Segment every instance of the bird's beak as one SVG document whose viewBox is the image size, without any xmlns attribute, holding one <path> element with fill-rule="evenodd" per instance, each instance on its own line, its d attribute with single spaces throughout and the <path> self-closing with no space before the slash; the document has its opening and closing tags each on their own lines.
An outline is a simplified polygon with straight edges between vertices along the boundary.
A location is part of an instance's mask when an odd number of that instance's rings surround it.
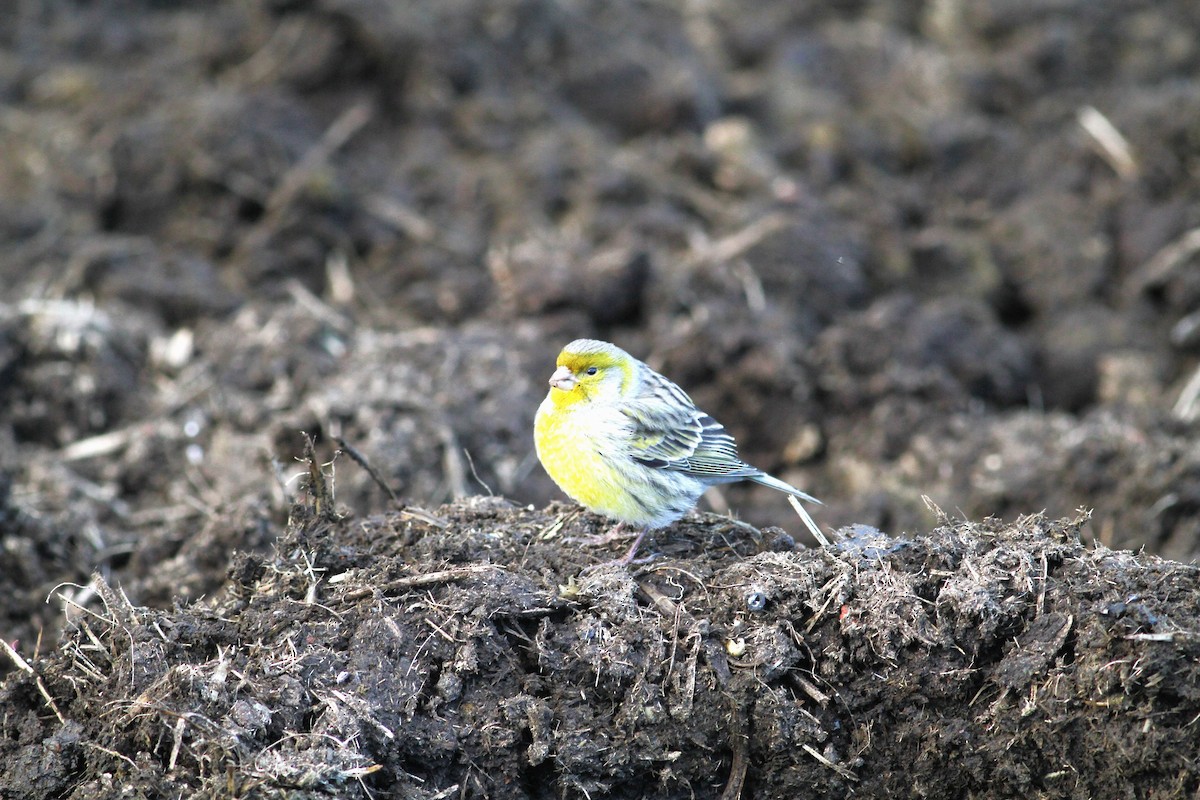
<svg viewBox="0 0 1200 800">
<path fill-rule="evenodd" d="M 549 379 L 549 385 L 553 388 L 568 392 L 572 390 L 579 381 L 567 366 L 558 366 Z"/>
</svg>

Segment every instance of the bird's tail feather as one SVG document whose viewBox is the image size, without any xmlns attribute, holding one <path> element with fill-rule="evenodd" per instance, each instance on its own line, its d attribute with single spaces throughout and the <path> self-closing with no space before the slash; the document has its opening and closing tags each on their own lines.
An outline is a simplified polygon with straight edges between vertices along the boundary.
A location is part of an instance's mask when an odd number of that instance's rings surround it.
<svg viewBox="0 0 1200 800">
<path fill-rule="evenodd" d="M 764 473 L 754 476 L 750 476 L 750 480 L 785 493 L 789 495 L 789 501 L 805 525 L 818 541 L 825 546 L 829 546 L 829 540 L 822 532 L 811 516 L 795 497 L 821 506 L 822 502 L 789 484 Z"/>
<path fill-rule="evenodd" d="M 749 480 L 796 497 L 803 500 L 819 505 L 824 505 L 821 501 L 785 482 L 764 473 L 760 473 L 757 475 L 747 476 Z"/>
</svg>

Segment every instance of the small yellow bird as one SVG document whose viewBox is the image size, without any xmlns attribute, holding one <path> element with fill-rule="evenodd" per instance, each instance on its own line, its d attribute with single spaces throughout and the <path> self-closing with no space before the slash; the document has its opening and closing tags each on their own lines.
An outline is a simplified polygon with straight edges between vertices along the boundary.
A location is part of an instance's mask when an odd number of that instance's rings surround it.
<svg viewBox="0 0 1200 800">
<path fill-rule="evenodd" d="M 696 407 L 688 395 L 676 384 L 611 343 L 580 338 L 566 345 L 557 358 L 557 367 L 549 379 L 550 391 L 539 407 L 535 421 L 535 442 L 538 458 L 549 475 L 565 493 L 591 511 L 643 528 L 621 563 L 631 562 L 647 530 L 668 526 L 694 507 L 700 495 L 713 485 L 749 480 L 819 505 L 817 499 L 739 459 L 735 441 L 720 423 Z M 819 530 L 809 517 L 804 522 L 820 537 Z"/>
</svg>

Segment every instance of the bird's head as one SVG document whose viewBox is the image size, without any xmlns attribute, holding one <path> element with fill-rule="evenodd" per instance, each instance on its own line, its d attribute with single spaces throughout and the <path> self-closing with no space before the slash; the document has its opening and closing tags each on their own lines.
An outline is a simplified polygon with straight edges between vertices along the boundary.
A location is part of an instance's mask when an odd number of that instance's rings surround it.
<svg viewBox="0 0 1200 800">
<path fill-rule="evenodd" d="M 614 401 L 621 398 L 628 388 L 632 386 L 637 362 L 627 353 L 614 345 L 596 340 L 580 339 L 570 343 L 560 352 L 556 363 L 557 367 L 549 380 L 550 396 L 558 407 L 567 407 L 579 402 Z"/>
</svg>

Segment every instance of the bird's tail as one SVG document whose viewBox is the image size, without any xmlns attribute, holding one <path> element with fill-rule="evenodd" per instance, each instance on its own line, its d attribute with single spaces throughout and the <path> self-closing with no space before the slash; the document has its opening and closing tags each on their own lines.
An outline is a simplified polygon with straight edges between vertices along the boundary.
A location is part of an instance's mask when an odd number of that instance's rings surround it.
<svg viewBox="0 0 1200 800">
<path fill-rule="evenodd" d="M 789 484 L 764 473 L 759 473 L 758 475 L 748 476 L 748 479 L 760 484 L 790 495 L 789 501 L 807 528 L 822 545 L 829 546 L 829 540 L 823 533 L 804 507 L 798 501 L 791 498 L 798 498 L 818 505 L 822 505 L 821 501 Z"/>
<path fill-rule="evenodd" d="M 824 505 L 821 501 L 787 483 L 765 473 L 760 473 L 756 475 L 747 476 L 749 480 L 771 488 L 784 493 L 792 495 L 805 501 L 820 505 Z"/>
</svg>

